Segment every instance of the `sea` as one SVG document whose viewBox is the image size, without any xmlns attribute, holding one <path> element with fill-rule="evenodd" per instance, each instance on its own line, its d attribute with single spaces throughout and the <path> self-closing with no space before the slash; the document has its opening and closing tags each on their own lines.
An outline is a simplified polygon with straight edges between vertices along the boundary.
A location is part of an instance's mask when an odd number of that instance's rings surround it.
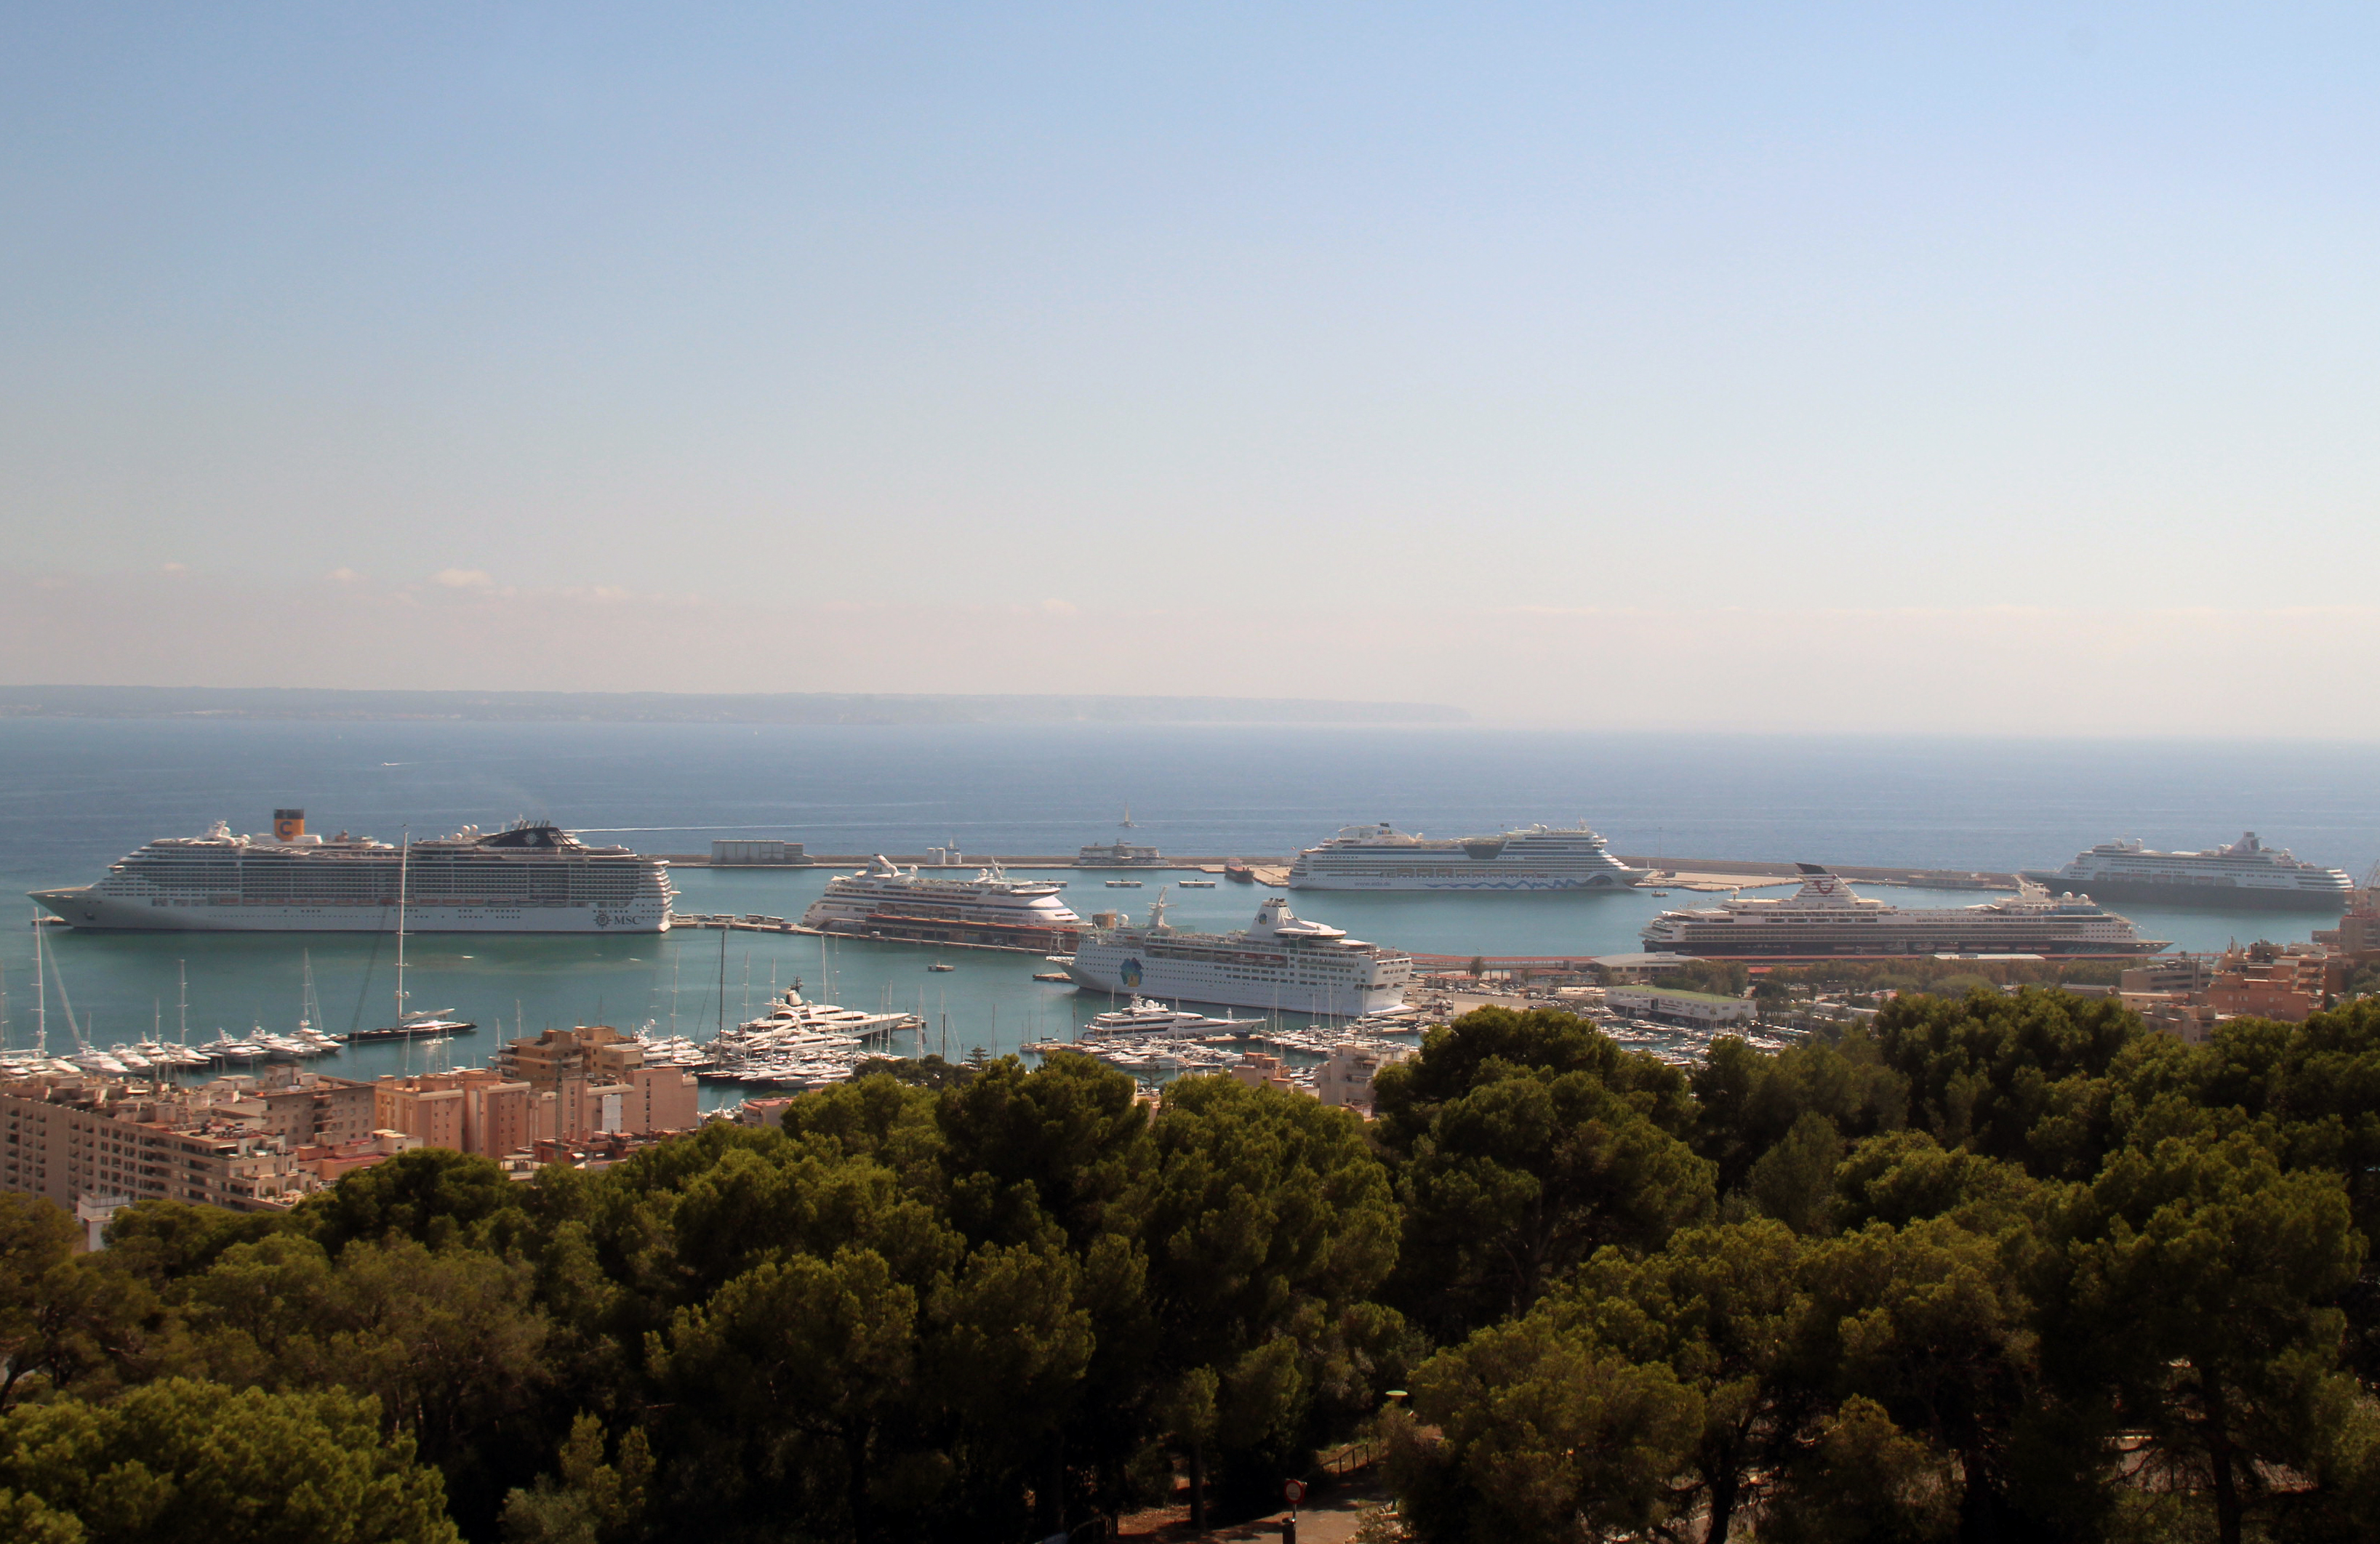
<svg viewBox="0 0 2380 1544">
<path fill-rule="evenodd" d="M 2244 831 L 2361 878 L 2380 856 L 2380 744 L 1736 736 L 1444 728 L 1051 725 L 805 725 L 0 718 L 0 894 L 93 880 L 115 860 L 157 836 L 268 830 L 274 807 L 303 806 L 313 831 L 419 837 L 533 815 L 650 852 L 706 852 L 713 837 L 779 837 L 823 853 L 1062 853 L 1121 835 L 1182 855 L 1281 858 L 1358 822 L 1446 837 L 1585 818 L 1621 853 L 1993 871 L 2055 867 L 2092 843 L 2120 836 L 2185 850 L 2228 842 Z M 921 1013 L 929 1028 L 895 1050 L 997 1054 L 1072 1031 L 1109 1000 L 1030 979 L 1040 960 L 1004 953 L 932 949 L 792 935 L 691 931 L 633 936 L 417 935 L 407 941 L 411 1007 L 451 1009 L 480 1027 L 443 1045 L 358 1046 L 316 1065 L 352 1078 L 485 1061 L 501 1037 L 594 1021 L 707 1038 L 796 983 L 811 999 Z M 330 1031 L 387 1022 L 394 1010 L 393 940 L 358 935 L 94 935 L 51 928 L 50 1045 L 292 1027 L 310 975 Z M 1363 938 L 1437 955 L 1576 955 L 1632 950 L 1645 922 L 1675 895 L 1375 895 L 1299 892 L 1293 906 Z M 679 911 L 799 917 L 831 871 L 675 869 Z M 2144 933 L 2192 951 L 2260 937 L 2296 941 L 2327 921 L 2299 914 L 2124 908 Z M 18 1047 L 35 1035 L 30 927 L 0 929 L 0 1036 Z M 1246 924 L 1263 891 L 1227 884 L 1168 893 L 1176 924 L 1225 929 Z M 1062 874 L 1075 911 L 1143 910 L 1179 873 L 1143 874 L 1144 888 L 1111 890 L 1083 870 Z M 1879 887 L 1871 893 L 1902 905 L 1972 905 L 1975 893 Z M 707 1106 L 741 1094 L 707 1088 Z"/>
</svg>

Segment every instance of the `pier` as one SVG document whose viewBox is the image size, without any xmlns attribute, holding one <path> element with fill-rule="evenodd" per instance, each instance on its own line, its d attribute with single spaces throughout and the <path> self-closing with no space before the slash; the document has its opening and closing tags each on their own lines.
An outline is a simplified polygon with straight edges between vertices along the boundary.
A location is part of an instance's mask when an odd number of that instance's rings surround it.
<svg viewBox="0 0 2380 1544">
<path fill-rule="evenodd" d="M 1087 874 L 1193 872 L 1220 875 L 1229 862 L 1246 864 L 1261 887 L 1285 887 L 1293 858 L 1276 856 L 1184 856 L 1148 865 L 1084 864 L 1070 855 L 968 855 L 957 862 L 937 862 L 934 854 L 884 854 L 897 864 L 958 874 L 995 865 L 1014 871 L 1075 871 Z M 1658 877 L 1646 886 L 1706 890 L 1762 887 L 1798 881 L 1796 862 L 1614 854 L 1630 866 L 1653 870 Z M 2015 890 L 2019 883 L 2015 874 L 1888 865 L 1828 864 L 1822 865 L 1848 881 L 1946 889 Z M 767 863 L 747 862 L 713 865 L 708 854 L 654 854 L 674 866 L 762 871 L 833 870 L 864 866 L 875 854 L 813 854 L 799 862 Z"/>
</svg>

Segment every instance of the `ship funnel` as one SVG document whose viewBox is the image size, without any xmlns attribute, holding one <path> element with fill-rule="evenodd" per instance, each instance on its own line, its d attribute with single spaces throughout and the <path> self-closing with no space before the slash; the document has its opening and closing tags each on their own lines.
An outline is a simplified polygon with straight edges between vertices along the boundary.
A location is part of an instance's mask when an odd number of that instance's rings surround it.
<svg viewBox="0 0 2380 1544">
<path fill-rule="evenodd" d="M 305 813 L 303 809 L 284 808 L 273 811 L 273 830 L 275 840 L 289 843 L 305 835 Z"/>
</svg>

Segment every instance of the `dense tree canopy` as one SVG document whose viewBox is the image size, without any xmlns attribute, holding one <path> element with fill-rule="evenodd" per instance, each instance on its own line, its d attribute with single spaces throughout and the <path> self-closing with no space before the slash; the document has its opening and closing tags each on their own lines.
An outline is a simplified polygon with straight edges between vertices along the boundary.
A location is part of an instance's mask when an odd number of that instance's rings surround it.
<svg viewBox="0 0 2380 1544">
<path fill-rule="evenodd" d="M 34 1540 L 237 1538 L 902 1541 L 1038 1538 L 1160 1496 L 1186 1471 L 1196 1507 L 1253 1510 L 1334 1440 L 1384 1429 L 1407 1528 L 1422 1540 L 2349 1540 L 2380 1513 L 2380 1291 L 2366 1248 L 2380 1200 L 2380 1010 L 2359 1001 L 2297 1026 L 2232 1021 L 2202 1046 L 2145 1034 L 2119 1007 L 2036 988 L 1892 1001 L 1871 1029 L 1771 1054 L 1723 1038 L 1691 1072 L 1627 1050 L 1565 1013 L 1477 1011 L 1380 1077 L 1377 1121 L 1219 1077 L 1183 1079 L 1152 1108 L 1121 1073 L 1074 1055 L 905 1078 L 878 1074 L 792 1101 L 780 1129 L 711 1126 L 598 1173 L 550 1168 L 526 1183 L 454 1152 L 406 1153 L 281 1216 L 147 1203 L 120 1215 L 103 1253 L 76 1254 L 73 1224 L 47 1203 L 0 1195 L 0 1532 Z"/>
</svg>

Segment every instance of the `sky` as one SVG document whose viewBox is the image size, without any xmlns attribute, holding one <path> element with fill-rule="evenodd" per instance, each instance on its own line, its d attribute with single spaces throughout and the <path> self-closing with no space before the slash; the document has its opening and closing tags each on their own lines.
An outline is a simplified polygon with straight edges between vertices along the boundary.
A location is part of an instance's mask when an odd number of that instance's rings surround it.
<svg viewBox="0 0 2380 1544">
<path fill-rule="evenodd" d="M 1146 692 L 1454 701 L 1493 720 L 1644 727 L 2380 736 L 2380 273 L 2379 11 L 2341 6 L 1858 5 L 115 6 L 23 0 L 0 18 L 0 675 L 18 682 L 707 690 Z"/>
</svg>

